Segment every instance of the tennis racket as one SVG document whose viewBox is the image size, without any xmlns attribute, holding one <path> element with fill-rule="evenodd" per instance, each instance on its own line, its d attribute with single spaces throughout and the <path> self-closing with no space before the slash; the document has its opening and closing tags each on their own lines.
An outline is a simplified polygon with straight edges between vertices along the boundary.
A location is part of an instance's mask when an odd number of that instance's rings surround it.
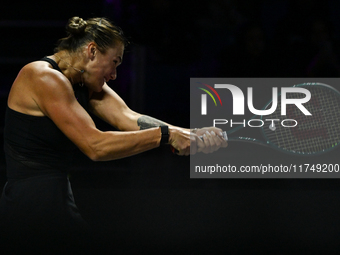
<svg viewBox="0 0 340 255">
<path fill-rule="evenodd" d="M 267 122 L 260 128 L 264 140 L 262 140 L 246 137 L 230 137 L 230 135 L 243 128 L 242 125 L 227 131 L 228 141 L 232 142 L 235 141 L 253 143 L 274 148 L 287 153 L 306 156 L 324 153 L 334 149 L 340 144 L 340 93 L 335 89 L 328 85 L 320 83 L 303 83 L 292 87 L 299 87 L 308 89 L 311 93 L 311 99 L 303 106 L 313 115 L 309 116 L 304 115 L 295 105 L 287 105 L 287 119 L 291 119 L 296 120 L 298 124 L 294 127 L 284 127 L 278 122 Z M 277 109 L 271 115 L 260 116 L 261 120 L 268 119 L 282 119 L 281 112 L 281 96 L 278 99 Z M 302 98 L 305 96 L 301 93 L 287 93 L 287 98 Z M 272 104 L 271 100 L 263 109 L 269 109 Z M 286 125 L 295 126 L 288 121 Z M 254 115 L 250 120 L 254 118 L 259 115 Z"/>
</svg>

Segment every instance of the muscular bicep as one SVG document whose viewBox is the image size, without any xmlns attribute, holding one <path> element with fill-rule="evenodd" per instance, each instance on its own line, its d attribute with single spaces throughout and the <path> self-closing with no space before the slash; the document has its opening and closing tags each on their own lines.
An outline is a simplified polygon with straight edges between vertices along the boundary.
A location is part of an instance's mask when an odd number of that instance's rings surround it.
<svg viewBox="0 0 340 255">
<path fill-rule="evenodd" d="M 35 100 L 43 113 L 52 120 L 59 129 L 83 152 L 90 157 L 93 155 L 93 145 L 100 135 L 100 131 L 96 128 L 92 119 L 79 103 L 77 101 L 73 93 L 72 87 L 68 83 L 58 82 L 55 83 L 51 82 L 49 84 L 41 83 L 39 88 L 35 92 Z"/>
</svg>

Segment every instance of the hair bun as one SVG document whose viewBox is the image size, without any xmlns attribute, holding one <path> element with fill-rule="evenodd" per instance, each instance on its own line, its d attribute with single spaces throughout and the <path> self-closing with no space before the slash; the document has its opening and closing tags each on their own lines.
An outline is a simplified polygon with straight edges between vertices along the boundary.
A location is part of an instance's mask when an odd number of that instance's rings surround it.
<svg viewBox="0 0 340 255">
<path fill-rule="evenodd" d="M 81 18 L 79 17 L 72 17 L 71 20 L 70 18 L 66 27 L 66 29 L 70 34 L 77 35 L 82 34 L 84 32 L 87 25 L 87 22 Z"/>
</svg>

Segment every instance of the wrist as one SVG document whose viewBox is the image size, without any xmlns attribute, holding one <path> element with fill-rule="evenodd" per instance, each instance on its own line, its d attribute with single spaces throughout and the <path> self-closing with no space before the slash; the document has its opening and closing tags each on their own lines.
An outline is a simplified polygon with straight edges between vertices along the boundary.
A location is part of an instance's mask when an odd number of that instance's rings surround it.
<svg viewBox="0 0 340 255">
<path fill-rule="evenodd" d="M 169 142 L 170 135 L 169 131 L 169 127 L 165 125 L 164 126 L 160 126 L 161 132 L 161 138 L 160 142 L 161 146 L 163 144 L 168 144 Z"/>
</svg>

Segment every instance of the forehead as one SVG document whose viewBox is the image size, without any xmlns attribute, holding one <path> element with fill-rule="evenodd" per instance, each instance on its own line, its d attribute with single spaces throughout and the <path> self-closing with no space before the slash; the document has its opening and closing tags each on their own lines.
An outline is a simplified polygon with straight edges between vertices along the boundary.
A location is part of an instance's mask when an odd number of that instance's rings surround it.
<svg viewBox="0 0 340 255">
<path fill-rule="evenodd" d="M 116 47 L 110 48 L 106 51 L 106 55 L 113 57 L 121 57 L 122 59 L 124 52 L 124 45 L 121 43 L 120 43 L 115 46 Z"/>
</svg>

